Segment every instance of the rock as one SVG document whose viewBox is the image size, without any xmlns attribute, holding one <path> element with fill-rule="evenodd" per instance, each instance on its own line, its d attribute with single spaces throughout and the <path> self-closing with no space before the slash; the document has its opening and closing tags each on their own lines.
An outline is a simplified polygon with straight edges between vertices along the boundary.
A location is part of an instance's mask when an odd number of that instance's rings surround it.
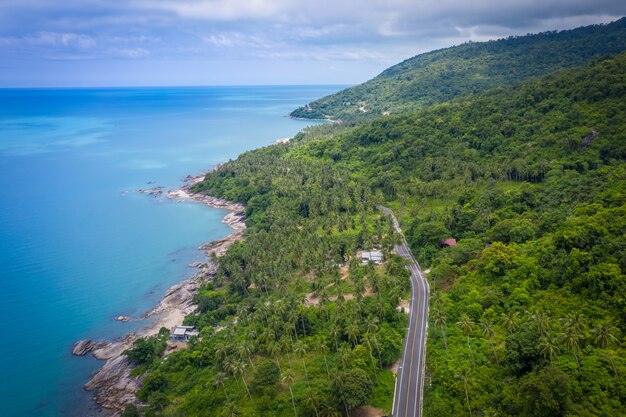
<svg viewBox="0 0 626 417">
<path fill-rule="evenodd" d="M 72 350 L 72 354 L 78 356 L 83 356 L 95 350 L 100 349 L 108 344 L 110 342 L 102 341 L 80 340 L 75 343 Z"/>
<path fill-rule="evenodd" d="M 107 361 L 102 368 L 95 373 L 90 381 L 84 385 L 84 389 L 90 391 L 97 390 L 94 398 L 98 404 L 104 407 L 118 411 L 122 411 L 128 403 L 139 404 L 135 394 L 142 386 L 139 378 L 131 377 L 130 373 L 132 366 L 125 355 L 120 355 Z"/>
<path fill-rule="evenodd" d="M 132 319 L 128 316 L 119 315 L 114 318 L 114 320 L 122 322 L 127 322 L 131 320 Z"/>
</svg>

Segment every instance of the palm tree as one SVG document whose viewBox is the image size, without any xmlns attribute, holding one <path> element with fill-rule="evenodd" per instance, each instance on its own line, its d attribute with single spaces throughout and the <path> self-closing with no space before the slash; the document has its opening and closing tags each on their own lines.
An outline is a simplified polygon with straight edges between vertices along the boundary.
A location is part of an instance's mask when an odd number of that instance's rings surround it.
<svg viewBox="0 0 626 417">
<path fill-rule="evenodd" d="M 618 339 L 616 335 L 618 331 L 616 327 L 607 322 L 598 324 L 592 331 L 592 334 L 594 338 L 594 343 L 599 347 L 606 350 L 615 375 L 619 382 L 619 375 L 613 361 L 611 353 L 608 349 L 614 343 L 618 342 Z"/>
<path fill-rule="evenodd" d="M 278 357 L 281 352 L 281 350 L 279 344 L 275 342 L 271 342 L 268 346 L 268 351 L 273 358 L 274 358 L 280 372 L 282 372 L 282 371 Z"/>
<path fill-rule="evenodd" d="M 504 326 L 507 330 L 509 334 L 513 333 L 517 329 L 519 325 L 519 312 L 514 311 L 510 311 L 507 313 L 501 313 L 502 322 Z"/>
<path fill-rule="evenodd" d="M 239 415 L 240 415 L 240 410 L 236 404 L 236 403 L 230 401 L 228 402 L 227 402 L 225 406 L 226 416 L 231 417 L 235 417 Z"/>
<path fill-rule="evenodd" d="M 225 388 L 225 382 L 227 378 L 227 375 L 223 372 L 219 372 L 215 375 L 214 380 L 214 384 L 222 389 L 227 398 L 228 399 L 229 399 L 228 395 L 224 388 Z"/>
<path fill-rule="evenodd" d="M 563 319 L 561 319 L 562 322 L 567 329 L 573 329 L 580 333 L 585 331 L 587 328 L 587 321 L 583 314 L 579 312 L 575 312 L 568 315 Z"/>
<path fill-rule="evenodd" d="M 308 374 L 306 366 L 306 362 L 304 356 L 307 352 L 306 350 L 306 346 L 303 341 L 299 341 L 294 344 L 293 349 L 294 353 L 295 353 L 301 357 L 303 364 L 305 373 L 305 377 L 308 382 Z"/>
<path fill-rule="evenodd" d="M 576 360 L 579 372 L 581 371 L 581 364 L 580 359 L 577 353 L 580 354 L 579 341 L 581 338 L 580 332 L 579 334 L 576 329 L 572 328 L 567 328 L 565 332 L 560 335 L 566 348 L 571 351 Z"/>
<path fill-rule="evenodd" d="M 485 318 L 480 320 L 480 325 L 482 334 L 488 341 L 492 348 L 497 365 L 499 362 L 497 352 L 493 343 L 493 338 L 495 333 L 493 329 L 493 322 Z"/>
<path fill-rule="evenodd" d="M 297 413 L 296 409 L 294 396 L 293 394 L 292 385 L 294 381 L 294 377 L 293 373 L 291 369 L 289 369 L 284 372 L 283 372 L 281 377 L 282 381 L 288 385 L 291 397 L 292 404 L 294 412 L 294 416 L 297 417 Z"/>
<path fill-rule="evenodd" d="M 357 343 L 357 338 L 359 334 L 360 333 L 359 328 L 355 323 L 356 322 L 352 321 L 346 327 L 346 333 L 348 337 L 352 342 L 355 347 Z"/>
<path fill-rule="evenodd" d="M 370 356 L 372 364 L 376 368 L 379 366 L 377 365 L 373 355 L 374 348 L 376 347 L 377 342 L 375 337 L 374 334 L 370 333 L 366 333 L 363 337 L 362 341 L 364 344 L 368 349 Z"/>
<path fill-rule="evenodd" d="M 467 405 L 470 416 L 472 416 L 472 411 L 469 398 L 468 387 L 472 381 L 467 368 L 461 368 L 455 377 L 461 381 L 465 393 L 466 401 Z"/>
<path fill-rule="evenodd" d="M 443 308 L 438 307 L 438 308 L 433 309 L 433 322 L 435 329 L 435 336 L 436 332 L 437 326 L 439 326 L 443 339 L 445 349 L 448 354 L 448 349 L 445 330 L 445 326 L 447 318 Z"/>
<path fill-rule="evenodd" d="M 316 346 L 317 350 L 323 355 L 328 378 L 330 382 L 331 377 L 329 369 L 328 361 L 327 360 L 327 356 L 329 349 L 325 339 L 321 337 L 317 339 Z"/>
<path fill-rule="evenodd" d="M 252 400 L 251 394 L 250 392 L 247 384 L 244 377 L 244 372 L 246 367 L 246 363 L 242 361 L 235 361 L 231 366 L 232 373 L 236 375 L 240 375 L 242 381 L 245 387 L 247 393 L 250 399 Z"/>
<path fill-rule="evenodd" d="M 313 409 L 315 413 L 316 417 L 319 417 L 318 408 L 317 409 L 318 401 L 314 395 L 314 391 L 311 387 L 307 387 L 307 395 L 305 399 L 305 403 L 309 408 L 313 408 Z"/>
<path fill-rule="evenodd" d="M 583 335 L 587 328 L 586 319 L 580 312 L 576 312 L 568 315 L 568 316 L 561 320 L 566 331 L 561 335 L 565 346 L 572 351 L 577 363 L 579 372 L 581 371 L 581 363 L 580 358 L 581 352 L 579 343 L 582 339 Z"/>
<path fill-rule="evenodd" d="M 253 354 L 252 347 L 250 343 L 251 342 L 245 342 L 241 344 L 236 349 L 240 359 L 245 360 L 243 359 L 248 359 L 249 362 L 253 369 L 255 369 L 254 362 L 253 364 L 252 357 L 252 352 Z"/>
<path fill-rule="evenodd" d="M 530 319 L 533 321 L 540 336 L 545 336 L 549 329 L 549 317 L 543 312 L 535 312 L 530 315 Z"/>
<path fill-rule="evenodd" d="M 549 332 L 544 335 L 544 336 L 540 337 L 539 342 L 539 347 L 542 354 L 544 358 L 549 358 L 551 365 L 553 362 L 553 358 L 560 352 L 558 347 L 556 338 L 553 333 Z"/>
<path fill-rule="evenodd" d="M 463 332 L 467 339 L 467 345 L 471 356 L 470 336 L 473 331 L 475 324 L 468 315 L 464 313 L 461 316 L 459 320 L 456 324 Z"/>
<path fill-rule="evenodd" d="M 617 332 L 617 328 L 609 323 L 605 322 L 597 325 L 592 331 L 594 337 L 594 341 L 597 346 L 603 349 L 610 347 L 614 343 L 618 341 L 617 337 L 615 336 Z"/>
<path fill-rule="evenodd" d="M 217 358 L 220 362 L 224 360 L 228 354 L 228 350 L 225 344 L 221 344 L 220 342 L 217 347 L 215 352 Z"/>
</svg>

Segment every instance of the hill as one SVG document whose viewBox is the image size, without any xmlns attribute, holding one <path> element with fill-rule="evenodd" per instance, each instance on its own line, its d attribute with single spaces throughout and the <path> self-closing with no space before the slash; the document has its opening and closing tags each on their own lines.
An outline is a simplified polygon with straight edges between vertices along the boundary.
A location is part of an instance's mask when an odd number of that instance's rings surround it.
<svg viewBox="0 0 626 417">
<path fill-rule="evenodd" d="M 388 69 L 369 81 L 317 100 L 292 112 L 291 117 L 320 119 L 327 118 L 346 121 L 371 118 L 413 110 L 497 86 L 511 85 L 532 77 L 544 75 L 559 69 L 585 64 L 591 57 L 617 53 L 626 50 L 626 17 L 609 24 L 583 27 L 572 30 L 548 32 L 479 43 L 474 42 L 418 55 Z"/>
<path fill-rule="evenodd" d="M 292 142 L 248 152 L 208 174 L 195 190 L 246 203 L 247 236 L 220 259 L 217 278 L 198 292 L 199 311 L 185 320 L 200 329 L 201 337 L 165 360 L 151 355 L 135 372 L 144 374 L 144 387 L 138 396 L 148 404 L 144 415 L 213 415 L 282 416 L 347 415 L 355 406 L 370 404 L 389 411 L 394 379 L 384 367 L 399 357 L 407 317 L 395 308 L 408 296 L 408 281 L 401 260 L 389 252 L 396 239 L 386 218 L 374 209 L 379 202 L 394 208 L 420 262 L 431 268 L 432 298 L 427 359 L 428 390 L 425 394 L 425 415 L 581 416 L 626 414 L 625 291 L 626 249 L 626 53 L 511 87 L 501 87 L 395 117 L 390 117 L 323 137 L 300 134 Z M 387 259 L 385 266 L 360 265 L 355 255 L 358 248 L 380 246 Z M 440 239 L 453 236 L 459 241 L 457 247 L 441 248 Z"/>
</svg>

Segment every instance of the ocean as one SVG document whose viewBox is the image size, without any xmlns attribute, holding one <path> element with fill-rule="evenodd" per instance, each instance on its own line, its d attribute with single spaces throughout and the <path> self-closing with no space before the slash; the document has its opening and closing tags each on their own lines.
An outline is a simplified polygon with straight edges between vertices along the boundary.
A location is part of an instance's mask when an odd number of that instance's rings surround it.
<svg viewBox="0 0 626 417">
<path fill-rule="evenodd" d="M 207 170 L 250 149 L 273 144 L 274 139 L 292 136 L 310 123 L 284 118 L 293 108 L 338 90 L 341 86 L 280 86 L 256 87 L 40 89 L 0 89 L 0 317 L 4 321 L 0 333 L 0 413 L 5 417 L 83 416 L 88 413 L 91 395 L 81 388 L 101 362 L 87 357 L 73 357 L 70 348 L 79 339 L 109 339 L 119 337 L 146 323 L 118 322 L 112 319 L 119 315 L 140 316 L 158 303 L 167 287 L 194 275 L 188 264 L 204 259 L 199 244 L 226 236 L 231 230 L 220 222 L 226 212 L 196 203 L 178 203 L 137 193 L 138 189 L 162 185 L 168 189 L 180 187 L 182 177 Z"/>
</svg>

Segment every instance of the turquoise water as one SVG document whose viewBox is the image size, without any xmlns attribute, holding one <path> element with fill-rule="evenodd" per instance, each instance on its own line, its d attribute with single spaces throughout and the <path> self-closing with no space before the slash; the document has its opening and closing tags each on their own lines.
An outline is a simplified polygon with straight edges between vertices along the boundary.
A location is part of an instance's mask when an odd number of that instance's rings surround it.
<svg viewBox="0 0 626 417">
<path fill-rule="evenodd" d="M 112 320 L 117 314 L 138 316 L 154 306 L 168 287 L 194 273 L 187 265 L 203 256 L 196 246 L 229 234 L 229 229 L 219 222 L 226 212 L 194 203 L 175 203 L 132 192 L 151 183 L 176 189 L 182 177 L 205 170 L 248 149 L 271 144 L 274 139 L 292 136 L 308 124 L 283 117 L 293 108 L 339 89 L 335 86 L 308 86 L 304 87 L 264 87 L 0 90 L 0 316 L 4 321 L 0 339 L 0 412 L 4 417 L 86 415 L 90 395 L 80 389 L 100 363 L 92 359 L 72 357 L 70 353 L 73 341 L 84 338 L 115 338 L 135 329 L 139 322 L 120 323 Z"/>
</svg>

